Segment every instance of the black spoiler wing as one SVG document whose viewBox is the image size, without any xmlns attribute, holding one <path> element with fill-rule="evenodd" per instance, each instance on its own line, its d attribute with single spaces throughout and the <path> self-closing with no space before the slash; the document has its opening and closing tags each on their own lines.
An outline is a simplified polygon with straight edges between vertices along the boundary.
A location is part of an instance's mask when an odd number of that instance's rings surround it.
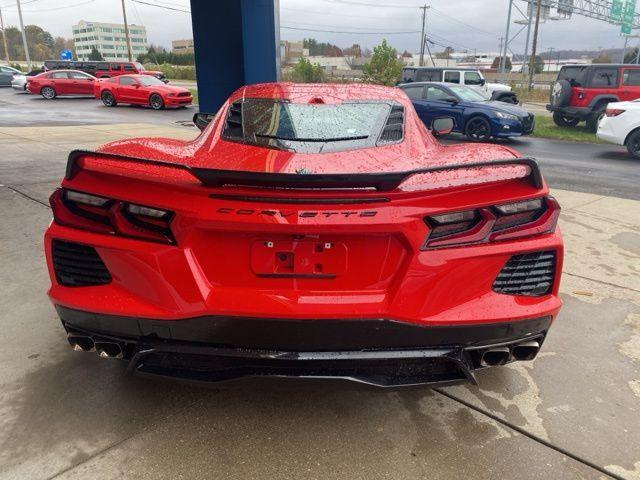
<svg viewBox="0 0 640 480">
<path fill-rule="evenodd" d="M 380 173 L 318 174 L 276 173 L 224 170 L 193 167 L 187 165 L 115 154 L 78 150 L 74 150 L 69 154 L 66 170 L 65 178 L 69 180 L 75 176 L 78 170 L 77 161 L 85 155 L 103 159 L 156 166 L 161 166 L 188 172 L 206 186 L 221 187 L 227 185 L 236 185 L 256 187 L 283 188 L 328 189 L 374 188 L 380 191 L 394 190 L 410 177 L 420 174 L 499 166 L 525 166 L 529 168 L 529 178 L 533 186 L 539 189 L 544 186 L 539 166 L 534 158 L 516 158 L 430 167 L 400 172 Z"/>
</svg>

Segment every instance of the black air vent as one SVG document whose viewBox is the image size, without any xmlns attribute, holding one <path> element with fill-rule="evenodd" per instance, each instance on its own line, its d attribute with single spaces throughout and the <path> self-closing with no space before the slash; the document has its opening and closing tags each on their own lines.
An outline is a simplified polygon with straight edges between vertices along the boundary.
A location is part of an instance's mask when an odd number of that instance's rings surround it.
<svg viewBox="0 0 640 480">
<path fill-rule="evenodd" d="M 52 245 L 52 253 L 54 269 L 58 283 L 65 286 L 87 286 L 107 284 L 111 281 L 111 277 L 107 269 L 98 254 L 96 250 L 92 247 L 75 243 L 58 240 L 53 240 Z"/>
<path fill-rule="evenodd" d="M 225 125 L 225 129 L 224 133 L 229 137 L 242 138 L 243 134 L 242 101 L 239 101 L 232 104 L 229 108 Z"/>
<path fill-rule="evenodd" d="M 544 251 L 518 255 L 513 256 L 504 266 L 494 282 L 493 289 L 495 292 L 513 295 L 541 296 L 549 293 L 553 284 L 555 271 L 556 256 L 554 251 Z"/>
<path fill-rule="evenodd" d="M 386 123 L 381 134 L 378 144 L 384 144 L 395 143 L 401 141 L 403 137 L 404 109 L 401 105 L 393 105 Z"/>
</svg>

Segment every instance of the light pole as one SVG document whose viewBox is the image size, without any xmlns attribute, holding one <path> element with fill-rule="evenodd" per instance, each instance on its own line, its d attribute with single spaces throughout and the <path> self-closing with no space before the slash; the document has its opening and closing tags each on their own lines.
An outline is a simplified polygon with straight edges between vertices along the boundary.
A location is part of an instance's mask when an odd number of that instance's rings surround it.
<svg viewBox="0 0 640 480">
<path fill-rule="evenodd" d="M 506 58 L 508 49 L 509 39 L 509 35 L 511 19 L 512 12 L 513 0 L 509 0 L 508 14 L 505 34 L 504 47 L 503 51 L 501 51 L 500 68 L 500 82 L 504 82 L 504 76 L 506 65 Z"/>
<path fill-rule="evenodd" d="M 16 0 L 17 4 L 18 13 L 23 43 L 23 46 L 27 63 L 28 69 L 31 70 L 31 64 L 28 46 L 24 27 L 22 14 L 20 0 Z"/>
</svg>

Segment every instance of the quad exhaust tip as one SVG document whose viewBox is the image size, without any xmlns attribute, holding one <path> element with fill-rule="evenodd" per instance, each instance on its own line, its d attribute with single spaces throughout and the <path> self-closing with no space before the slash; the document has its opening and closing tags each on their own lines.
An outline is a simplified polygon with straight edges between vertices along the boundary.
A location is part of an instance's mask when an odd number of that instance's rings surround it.
<svg viewBox="0 0 640 480">
<path fill-rule="evenodd" d="M 123 358 L 123 353 L 122 348 L 119 343 L 111 342 L 104 342 L 100 341 L 95 343 L 95 347 L 96 351 L 100 357 L 105 358 Z"/>
<path fill-rule="evenodd" d="M 92 338 L 88 336 L 77 335 L 73 334 L 68 334 L 68 341 L 72 348 L 76 351 L 91 352 L 95 350 L 95 346 L 94 342 Z"/>
<path fill-rule="evenodd" d="M 515 345 L 512 349 L 512 354 L 515 360 L 524 361 L 533 360 L 536 356 L 540 348 L 539 342 L 535 341 L 527 341 Z"/>
<path fill-rule="evenodd" d="M 505 365 L 509 361 L 511 354 L 509 348 L 505 346 L 506 347 L 497 347 L 486 350 L 482 353 L 481 360 L 481 366 L 498 366 Z"/>
</svg>

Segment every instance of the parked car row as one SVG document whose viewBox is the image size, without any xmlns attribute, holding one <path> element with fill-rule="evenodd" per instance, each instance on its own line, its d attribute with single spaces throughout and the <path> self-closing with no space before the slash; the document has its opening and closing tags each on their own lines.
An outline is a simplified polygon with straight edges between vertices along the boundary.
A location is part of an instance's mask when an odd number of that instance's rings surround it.
<svg viewBox="0 0 640 480">
<path fill-rule="evenodd" d="M 14 75 L 12 83 L 13 88 L 33 94 L 38 94 L 47 100 L 51 100 L 59 96 L 72 95 L 90 95 L 102 100 L 105 106 L 114 107 L 119 103 L 146 105 L 157 110 L 167 107 L 177 107 L 190 105 L 193 99 L 191 93 L 188 89 L 167 84 L 153 75 L 141 74 L 122 74 L 112 77 L 99 78 L 79 70 L 52 70 L 30 76 L 26 75 Z"/>
</svg>

